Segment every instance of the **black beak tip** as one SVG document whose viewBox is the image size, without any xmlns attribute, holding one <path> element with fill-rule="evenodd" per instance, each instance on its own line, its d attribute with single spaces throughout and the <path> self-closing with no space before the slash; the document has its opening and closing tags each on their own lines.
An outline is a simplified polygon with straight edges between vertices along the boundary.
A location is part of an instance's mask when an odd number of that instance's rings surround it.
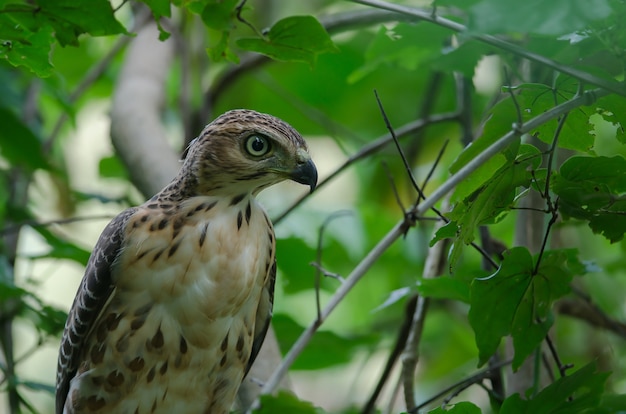
<svg viewBox="0 0 626 414">
<path fill-rule="evenodd" d="M 291 176 L 292 180 L 301 184 L 308 185 L 310 188 L 310 194 L 314 191 L 317 185 L 317 181 L 318 177 L 317 170 L 312 160 L 307 160 L 306 162 L 300 165 L 293 171 Z"/>
</svg>

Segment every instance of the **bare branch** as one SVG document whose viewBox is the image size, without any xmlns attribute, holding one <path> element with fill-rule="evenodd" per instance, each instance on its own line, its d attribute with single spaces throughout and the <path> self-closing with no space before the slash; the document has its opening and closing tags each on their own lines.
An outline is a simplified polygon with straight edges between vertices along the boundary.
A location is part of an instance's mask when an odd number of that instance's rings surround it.
<svg viewBox="0 0 626 414">
<path fill-rule="evenodd" d="M 329 215 L 322 224 L 319 229 L 318 238 L 317 255 L 316 262 L 315 287 L 317 316 L 319 320 L 321 317 L 320 289 L 322 266 L 323 241 L 324 231 L 333 220 L 347 215 L 351 215 L 352 211 L 342 210 Z"/>
<path fill-rule="evenodd" d="M 175 175 L 179 168 L 178 156 L 167 141 L 161 119 L 161 111 L 165 96 L 166 79 L 173 54 L 174 42 L 169 40 L 162 42 L 158 40 L 158 30 L 155 23 L 151 22 L 142 27 L 130 44 L 118 81 L 115 87 L 111 109 L 111 139 L 118 153 L 129 171 L 132 181 L 145 197 L 150 197 L 166 185 Z"/>
<path fill-rule="evenodd" d="M 419 344 L 421 340 L 424 323 L 428 307 L 430 300 L 420 294 L 416 300 L 416 306 L 411 320 L 410 329 L 404 349 L 401 357 L 402 361 L 402 378 L 406 407 L 409 410 L 416 406 L 414 381 L 415 373 L 419 359 Z M 441 240 L 428 250 L 422 275 L 424 279 L 431 279 L 441 275 L 446 260 L 447 240 Z M 435 224 L 433 231 L 434 233 L 445 224 L 443 220 Z M 449 207 L 447 199 L 442 209 L 446 211 Z"/>
</svg>

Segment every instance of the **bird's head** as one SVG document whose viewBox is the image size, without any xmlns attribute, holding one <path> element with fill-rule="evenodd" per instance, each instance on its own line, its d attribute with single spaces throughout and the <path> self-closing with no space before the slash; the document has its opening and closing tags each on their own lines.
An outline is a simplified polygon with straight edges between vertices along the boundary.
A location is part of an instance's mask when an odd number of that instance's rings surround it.
<svg viewBox="0 0 626 414">
<path fill-rule="evenodd" d="M 283 121 L 273 116 L 249 110 L 232 110 L 225 113 L 206 126 L 200 135 L 190 145 L 183 169 L 195 177 L 197 194 L 239 193 L 250 192 L 254 194 L 267 187 L 287 179 L 309 186 L 311 191 L 315 189 L 317 182 L 317 170 L 308 152 L 307 144 L 299 133 L 292 127 Z"/>
</svg>

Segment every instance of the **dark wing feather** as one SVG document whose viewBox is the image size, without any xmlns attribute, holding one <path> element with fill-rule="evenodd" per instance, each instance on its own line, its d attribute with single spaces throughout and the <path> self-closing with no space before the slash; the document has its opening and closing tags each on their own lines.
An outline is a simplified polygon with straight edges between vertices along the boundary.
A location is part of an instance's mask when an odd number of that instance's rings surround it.
<svg viewBox="0 0 626 414">
<path fill-rule="evenodd" d="M 61 342 L 58 360 L 56 394 L 56 414 L 62 413 L 69 390 L 70 382 L 77 370 L 82 347 L 91 329 L 114 288 L 111 278 L 111 267 L 119 254 L 122 246 L 124 231 L 127 222 L 137 209 L 132 207 L 122 212 L 107 225 L 100 236 L 89 259 L 86 270 L 68 316 Z"/>
<path fill-rule="evenodd" d="M 271 321 L 272 312 L 274 297 L 274 290 L 276 275 L 276 262 L 275 260 L 271 270 L 270 268 L 268 279 L 264 287 L 256 316 L 254 336 L 251 353 L 244 377 L 248 373 L 256 358 L 261 348 Z"/>
</svg>

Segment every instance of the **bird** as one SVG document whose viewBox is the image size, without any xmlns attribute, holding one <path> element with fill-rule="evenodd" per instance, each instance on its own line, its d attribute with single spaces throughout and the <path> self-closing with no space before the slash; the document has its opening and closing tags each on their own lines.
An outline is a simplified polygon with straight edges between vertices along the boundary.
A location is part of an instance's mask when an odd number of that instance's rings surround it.
<svg viewBox="0 0 626 414">
<path fill-rule="evenodd" d="M 276 117 L 245 109 L 235 109 L 222 114 L 206 126 L 198 137 L 191 142 L 178 175 L 163 189 L 143 204 L 124 210 L 104 228 L 91 254 L 67 319 L 59 350 L 56 383 L 56 413 L 129 413 L 229 413 L 240 385 L 258 353 L 271 319 L 276 271 L 275 236 L 271 220 L 255 197 L 260 191 L 281 181 L 290 180 L 309 186 L 312 193 L 317 183 L 317 172 L 304 139 L 293 127 Z"/>
</svg>

